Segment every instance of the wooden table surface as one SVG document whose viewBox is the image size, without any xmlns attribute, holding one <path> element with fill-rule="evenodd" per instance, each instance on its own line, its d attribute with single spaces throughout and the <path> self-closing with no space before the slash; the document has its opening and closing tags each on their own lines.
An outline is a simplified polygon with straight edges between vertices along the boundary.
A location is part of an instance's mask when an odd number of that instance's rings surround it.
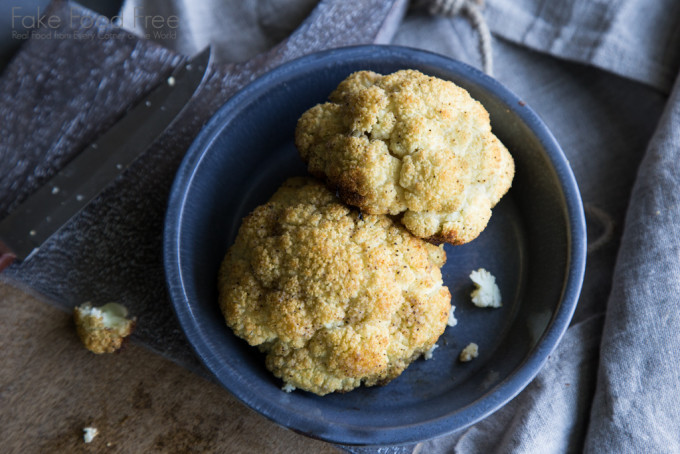
<svg viewBox="0 0 680 454">
<path fill-rule="evenodd" d="M 95 355 L 86 350 L 77 338 L 71 315 L 10 284 L 0 282 L 0 429 L 1 451 L 5 453 L 78 453 L 82 452 L 115 453 L 153 452 L 174 453 L 200 452 L 257 453 L 338 453 L 342 451 L 332 445 L 296 434 L 271 422 L 240 403 L 221 387 L 138 345 L 128 344 L 119 354 Z M 95 426 L 99 433 L 90 445 L 83 442 L 83 427 Z"/>
</svg>

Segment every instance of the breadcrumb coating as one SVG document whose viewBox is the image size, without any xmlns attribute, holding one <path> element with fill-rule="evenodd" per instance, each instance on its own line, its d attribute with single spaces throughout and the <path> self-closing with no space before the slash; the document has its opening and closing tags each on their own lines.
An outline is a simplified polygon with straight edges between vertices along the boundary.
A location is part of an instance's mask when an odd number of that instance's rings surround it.
<svg viewBox="0 0 680 454">
<path fill-rule="evenodd" d="M 234 244 L 227 253 L 219 272 L 219 301 L 227 323 L 237 335 L 266 353 L 266 366 L 289 386 L 322 395 L 337 391 L 349 391 L 363 384 L 369 386 L 386 383 L 398 376 L 412 361 L 432 348 L 446 327 L 451 306 L 449 289 L 443 285 L 440 268 L 446 261 L 445 250 L 414 237 L 385 215 L 363 215 L 341 203 L 321 182 L 306 178 L 294 178 L 287 181 L 267 203 L 258 207 L 244 219 Z"/>
<path fill-rule="evenodd" d="M 315 106 L 301 116 L 296 127 L 296 145 L 311 174 L 325 179 L 346 203 L 359 207 L 364 213 L 397 215 L 403 212 L 402 223 L 415 235 L 434 243 L 464 244 L 476 238 L 486 226 L 491 216 L 491 209 L 509 189 L 514 175 L 514 162 L 508 150 L 492 132 L 488 112 L 462 88 L 449 81 L 427 76 L 415 70 L 403 70 L 385 76 L 369 71 L 359 71 L 346 78 L 329 97 L 330 102 Z"/>
</svg>

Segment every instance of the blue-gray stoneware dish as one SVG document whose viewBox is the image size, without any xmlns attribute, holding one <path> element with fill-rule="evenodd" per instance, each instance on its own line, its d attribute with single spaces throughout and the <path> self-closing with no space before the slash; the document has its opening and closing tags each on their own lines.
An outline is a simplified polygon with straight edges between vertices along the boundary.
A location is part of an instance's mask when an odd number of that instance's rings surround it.
<svg viewBox="0 0 680 454">
<path fill-rule="evenodd" d="M 364 46 L 335 49 L 307 56 L 280 66 L 242 89 L 215 114 L 192 144 L 177 174 L 169 201 L 164 237 L 164 258 L 169 291 L 179 322 L 196 353 L 221 384 L 250 407 L 283 426 L 315 438 L 341 444 L 362 445 L 386 445 L 408 443 L 440 436 L 477 422 L 507 403 L 532 380 L 566 331 L 579 297 L 584 272 L 586 240 L 585 224 L 580 193 L 566 158 L 548 128 L 526 104 L 496 81 L 466 64 L 423 51 L 391 46 Z M 307 109 L 325 100 L 338 83 L 355 70 L 372 70 L 384 74 L 403 69 L 411 69 L 452 81 L 466 89 L 489 110 L 494 133 L 505 143 L 515 159 L 516 173 L 512 188 L 494 210 L 488 228 L 475 240 L 463 246 L 446 246 L 448 260 L 443 270 L 444 282 L 451 291 L 458 325 L 445 331 L 431 360 L 418 359 L 399 377 L 383 387 L 360 388 L 347 393 L 320 397 L 304 391 L 283 392 L 281 382 L 266 370 L 263 354 L 232 334 L 220 311 L 217 298 L 217 273 L 220 262 L 233 241 L 243 217 L 269 198 L 284 180 L 291 176 L 307 174 L 293 143 L 297 118 Z M 470 272 L 482 266 L 495 275 L 504 299 L 500 309 L 481 309 L 470 303 Z M 472 341 L 479 345 L 479 357 L 466 364 L 456 360 L 462 348 Z"/>
</svg>

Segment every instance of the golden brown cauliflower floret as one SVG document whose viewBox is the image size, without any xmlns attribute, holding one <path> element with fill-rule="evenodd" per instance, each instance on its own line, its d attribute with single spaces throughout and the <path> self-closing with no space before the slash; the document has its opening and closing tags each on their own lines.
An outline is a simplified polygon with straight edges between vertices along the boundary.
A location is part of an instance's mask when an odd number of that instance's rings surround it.
<svg viewBox="0 0 680 454">
<path fill-rule="evenodd" d="M 446 261 L 444 250 L 415 237 L 385 216 L 369 215 L 363 216 L 343 204 L 321 183 L 311 179 L 294 178 L 287 181 L 266 204 L 260 206 L 244 219 L 234 243 L 222 263 L 219 274 L 219 301 L 228 325 L 238 335 L 267 353 L 266 366 L 289 385 L 321 395 L 336 391 L 348 391 L 362 384 L 369 385 L 383 384 L 396 377 L 417 357 L 432 347 L 446 327 L 450 308 L 450 293 L 442 283 L 440 268 Z"/>
<path fill-rule="evenodd" d="M 514 162 L 506 147 L 492 134 L 488 112 L 463 89 L 451 82 L 428 76 L 414 70 L 402 70 L 386 76 L 367 71 L 356 72 L 343 81 L 329 97 L 330 102 L 318 105 L 305 112 L 299 120 L 296 131 L 296 145 L 311 174 L 325 179 L 346 203 L 359 207 L 364 213 L 397 215 L 403 213 L 402 222 L 414 235 L 436 243 L 464 244 L 476 238 L 486 226 L 491 215 L 491 209 L 509 189 L 514 175 Z"/>
<path fill-rule="evenodd" d="M 86 303 L 74 309 L 74 318 L 78 335 L 87 349 L 98 354 L 115 352 L 121 347 L 126 337 L 132 333 L 135 324 L 134 320 L 127 319 L 128 311 L 124 306 L 116 303 L 108 303 L 100 307 L 92 307 L 90 303 Z"/>
</svg>

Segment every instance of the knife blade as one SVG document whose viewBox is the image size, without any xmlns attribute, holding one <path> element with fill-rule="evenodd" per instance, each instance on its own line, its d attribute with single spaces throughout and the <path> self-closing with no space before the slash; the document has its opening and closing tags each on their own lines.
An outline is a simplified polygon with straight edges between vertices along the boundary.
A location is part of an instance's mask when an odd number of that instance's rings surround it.
<svg viewBox="0 0 680 454">
<path fill-rule="evenodd" d="M 82 151 L 0 222 L 0 272 L 16 259 L 23 260 L 34 254 L 45 241 L 77 214 L 119 175 L 123 172 L 172 124 L 201 84 L 209 67 L 211 51 L 209 47 L 174 70 L 171 75 L 157 86 L 110 128 Z"/>
</svg>

